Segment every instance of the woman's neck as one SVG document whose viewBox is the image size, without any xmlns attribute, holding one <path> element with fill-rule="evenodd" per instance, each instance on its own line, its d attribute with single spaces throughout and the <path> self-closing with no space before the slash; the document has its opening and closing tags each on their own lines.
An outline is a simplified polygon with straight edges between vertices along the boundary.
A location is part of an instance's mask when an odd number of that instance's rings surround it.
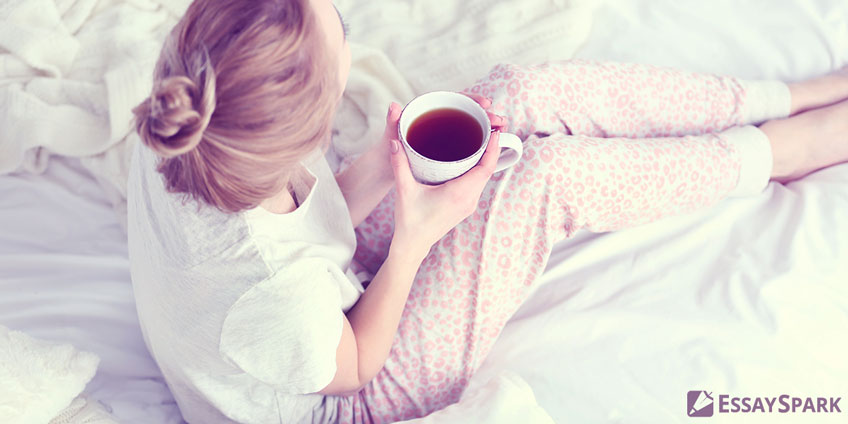
<svg viewBox="0 0 848 424">
<path fill-rule="evenodd" d="M 298 206 L 294 197 L 290 189 L 290 185 L 287 184 L 284 189 L 277 194 L 267 199 L 260 203 L 260 206 L 270 212 L 277 214 L 284 214 L 292 212 L 297 209 Z"/>
</svg>

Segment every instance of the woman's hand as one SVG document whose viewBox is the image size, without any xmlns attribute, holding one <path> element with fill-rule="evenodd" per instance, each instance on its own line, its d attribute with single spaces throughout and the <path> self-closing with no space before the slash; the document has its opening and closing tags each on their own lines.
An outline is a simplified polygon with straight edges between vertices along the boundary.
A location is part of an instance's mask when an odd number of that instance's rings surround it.
<svg viewBox="0 0 848 424">
<path fill-rule="evenodd" d="M 393 172 L 391 166 L 391 159 L 389 149 L 390 144 L 389 140 L 397 137 L 399 121 L 402 110 L 402 106 L 392 101 L 389 107 L 386 118 L 386 127 L 379 143 L 364 155 L 369 156 L 370 166 L 373 166 L 381 181 L 393 181 Z"/>
<path fill-rule="evenodd" d="M 396 136 L 389 140 L 392 167 L 397 191 L 395 210 L 395 231 L 393 245 L 398 242 L 402 249 L 411 249 L 423 258 L 433 244 L 459 223 L 473 213 L 476 208 L 483 189 L 493 173 L 500 153 L 499 142 L 499 132 L 495 131 L 491 135 L 487 148 L 478 164 L 461 176 L 436 186 L 422 184 L 416 181 L 411 172 L 407 156 Z"/>
<path fill-rule="evenodd" d="M 335 177 L 346 200 L 350 213 L 353 226 L 358 226 L 371 212 L 395 183 L 394 175 L 391 164 L 390 141 L 398 137 L 398 124 L 402 108 L 398 103 L 391 103 L 386 115 L 386 126 L 380 141 L 350 164 L 344 171 Z M 497 130 L 503 129 L 506 121 L 503 117 L 488 113 L 493 128 Z M 478 95 L 463 93 L 477 102 L 486 110 L 491 106 L 491 100 Z"/>
<path fill-rule="evenodd" d="M 486 97 L 477 94 L 465 92 L 460 93 L 470 98 L 479 104 L 486 112 L 491 122 L 493 129 L 497 131 L 506 131 L 507 120 L 503 117 L 490 112 L 489 109 L 492 105 L 492 100 Z"/>
<path fill-rule="evenodd" d="M 381 180 L 393 180 L 393 174 L 391 168 L 390 151 L 389 153 L 390 140 L 398 136 L 398 128 L 400 116 L 403 108 L 399 104 L 392 102 L 389 107 L 386 119 L 386 126 L 381 141 L 370 151 L 363 156 L 369 156 L 365 160 L 369 161 Z M 483 96 L 477 94 L 462 92 L 461 94 L 465 95 L 479 104 L 486 112 L 492 125 L 492 129 L 499 131 L 504 131 L 507 123 L 506 119 L 488 111 L 492 104 L 492 100 Z"/>
</svg>

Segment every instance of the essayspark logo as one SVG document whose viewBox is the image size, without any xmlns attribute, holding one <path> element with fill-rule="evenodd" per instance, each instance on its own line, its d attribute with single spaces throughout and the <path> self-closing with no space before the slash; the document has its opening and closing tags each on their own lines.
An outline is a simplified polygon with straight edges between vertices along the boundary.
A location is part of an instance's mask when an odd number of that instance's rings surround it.
<svg viewBox="0 0 848 424">
<path fill-rule="evenodd" d="M 840 406 L 841 397 L 799 397 L 786 394 L 769 397 L 739 397 L 726 394 L 715 395 L 711 392 L 700 390 L 687 392 L 687 415 L 691 417 L 712 417 L 715 413 L 722 414 L 768 414 L 777 413 L 781 414 L 812 413 L 842 413 Z"/>
<path fill-rule="evenodd" d="M 714 401 L 710 392 L 699 390 L 694 391 L 689 391 L 687 395 L 687 412 L 689 417 L 709 417 L 713 416 L 714 410 Z"/>
</svg>

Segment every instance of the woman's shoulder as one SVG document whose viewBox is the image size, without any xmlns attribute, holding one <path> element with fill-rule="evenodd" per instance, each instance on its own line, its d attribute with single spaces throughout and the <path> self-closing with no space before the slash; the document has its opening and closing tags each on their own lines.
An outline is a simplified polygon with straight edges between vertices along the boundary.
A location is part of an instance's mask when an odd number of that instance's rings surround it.
<svg viewBox="0 0 848 424">
<path fill-rule="evenodd" d="M 139 143 L 134 150 L 127 189 L 128 227 L 131 254 L 146 251 L 149 256 L 155 254 L 171 265 L 182 268 L 191 268 L 200 263 L 224 259 L 228 252 L 244 252 L 243 246 L 250 243 L 250 232 L 242 214 L 226 213 L 182 194 L 167 192 L 161 175 L 156 169 L 156 156 Z"/>
</svg>

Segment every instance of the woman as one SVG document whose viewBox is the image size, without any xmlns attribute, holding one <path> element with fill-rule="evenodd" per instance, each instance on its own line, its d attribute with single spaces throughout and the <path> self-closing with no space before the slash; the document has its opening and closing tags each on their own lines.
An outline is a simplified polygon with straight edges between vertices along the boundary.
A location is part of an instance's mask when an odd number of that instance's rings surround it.
<svg viewBox="0 0 848 424">
<path fill-rule="evenodd" d="M 411 176 L 407 159 L 396 139 L 399 106 L 389 107 L 384 138 L 335 176 L 322 156 L 329 140 L 334 109 L 342 94 L 351 61 L 343 26 L 330 0 L 196 0 L 164 44 L 150 97 L 135 110 L 141 141 L 134 154 L 129 185 L 129 238 L 132 276 L 139 317 L 146 342 L 188 422 L 388 422 L 422 416 L 456 401 L 507 321 L 529 293 L 544 268 L 553 244 L 580 229 L 610 231 L 705 207 L 729 195 L 758 194 L 770 180 L 787 181 L 848 158 L 848 77 L 836 74 L 797 84 L 702 75 L 640 65 L 564 62 L 531 67 L 499 66 L 466 93 L 489 110 L 496 131 L 480 163 L 465 175 L 437 187 L 418 184 Z M 525 155 L 513 168 L 493 175 L 501 128 L 516 132 L 524 141 Z"/>
</svg>

